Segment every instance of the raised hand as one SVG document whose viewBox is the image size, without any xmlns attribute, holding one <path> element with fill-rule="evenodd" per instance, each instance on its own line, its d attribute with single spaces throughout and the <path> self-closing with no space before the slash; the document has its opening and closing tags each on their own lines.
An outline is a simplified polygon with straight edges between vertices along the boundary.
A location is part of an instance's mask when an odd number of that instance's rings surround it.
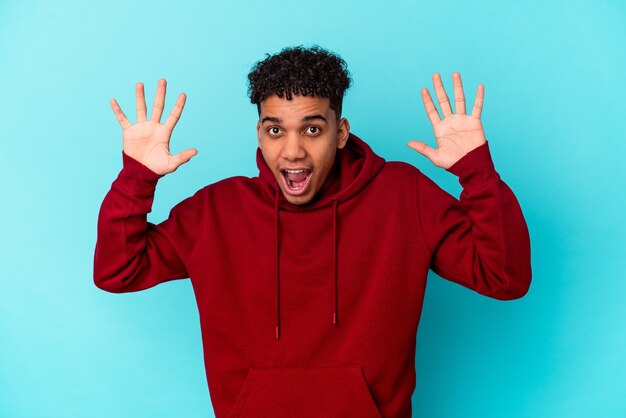
<svg viewBox="0 0 626 418">
<path fill-rule="evenodd" d="M 171 134 L 182 113 L 187 96 L 181 92 L 175 105 L 165 123 L 161 124 L 160 122 L 164 106 L 166 90 L 166 79 L 159 79 L 158 86 L 150 120 L 146 119 L 146 107 L 143 82 L 136 83 L 136 100 L 137 122 L 133 125 L 129 122 L 114 97 L 109 101 L 115 115 L 123 130 L 123 149 L 126 154 L 140 162 L 154 172 L 163 175 L 175 171 L 179 166 L 188 161 L 197 154 L 197 150 L 193 148 L 187 149 L 175 155 L 170 155 L 169 146 Z"/>
<path fill-rule="evenodd" d="M 474 105 L 471 115 L 465 115 L 465 101 L 460 74 L 456 71 L 453 76 L 455 107 L 456 113 L 452 113 L 450 102 L 442 84 L 440 73 L 433 74 L 433 83 L 443 116 L 443 121 L 440 117 L 427 88 L 421 90 L 422 97 L 426 111 L 433 128 L 438 148 L 435 149 L 420 141 L 410 141 L 407 145 L 428 158 L 437 166 L 447 169 L 470 151 L 483 144 L 486 140 L 480 118 L 484 96 L 484 85 L 480 84 L 477 89 Z"/>
</svg>

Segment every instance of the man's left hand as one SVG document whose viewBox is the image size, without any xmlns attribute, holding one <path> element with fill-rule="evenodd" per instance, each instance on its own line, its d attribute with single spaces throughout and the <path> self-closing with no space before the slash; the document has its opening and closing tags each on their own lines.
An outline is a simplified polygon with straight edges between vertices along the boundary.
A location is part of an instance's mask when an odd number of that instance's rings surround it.
<svg viewBox="0 0 626 418">
<path fill-rule="evenodd" d="M 407 145 L 428 158 L 437 166 L 446 169 L 450 167 L 470 151 L 485 143 L 486 140 L 480 118 L 483 104 L 484 92 L 484 84 L 479 84 L 471 115 L 465 115 L 465 101 L 460 73 L 454 72 L 453 76 L 455 108 L 456 113 L 452 113 L 450 102 L 443 86 L 439 72 L 433 75 L 433 83 L 443 116 L 442 120 L 426 87 L 421 90 L 422 97 L 426 111 L 433 128 L 438 148 L 435 149 L 420 141 L 410 141 Z"/>
</svg>

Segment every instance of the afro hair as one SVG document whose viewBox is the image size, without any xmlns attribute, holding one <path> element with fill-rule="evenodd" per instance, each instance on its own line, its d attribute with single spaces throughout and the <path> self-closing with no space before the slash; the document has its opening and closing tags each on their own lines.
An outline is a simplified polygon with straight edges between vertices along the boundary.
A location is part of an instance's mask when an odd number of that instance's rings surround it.
<svg viewBox="0 0 626 418">
<path fill-rule="evenodd" d="M 343 95 L 350 86 L 352 82 L 346 63 L 341 57 L 334 53 L 315 45 L 309 48 L 298 46 L 285 48 L 279 53 L 273 55 L 267 54 L 266 58 L 256 63 L 248 75 L 248 95 L 252 103 L 257 104 L 257 109 L 260 115 L 260 103 L 273 94 L 291 100 L 293 94 L 297 94 L 323 97 L 330 99 L 330 106 L 335 112 L 338 122 L 341 116 Z"/>
</svg>

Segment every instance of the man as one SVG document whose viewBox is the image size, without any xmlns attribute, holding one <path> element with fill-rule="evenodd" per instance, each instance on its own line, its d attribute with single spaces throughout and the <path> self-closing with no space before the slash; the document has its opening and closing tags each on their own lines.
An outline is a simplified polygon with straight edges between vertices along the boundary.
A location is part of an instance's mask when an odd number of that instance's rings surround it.
<svg viewBox="0 0 626 418">
<path fill-rule="evenodd" d="M 143 84 L 137 84 L 137 123 L 132 126 L 114 99 L 110 103 L 123 129 L 123 167 L 101 205 L 94 268 L 95 285 L 110 292 L 136 292 L 170 280 L 190 277 L 199 309 L 207 378 L 216 417 L 411 417 L 411 396 L 415 387 L 415 346 L 428 270 L 482 294 L 502 300 L 520 298 L 528 291 L 531 279 L 529 232 L 515 196 L 495 170 L 480 120 L 484 89 L 480 84 L 471 114 L 466 114 L 460 74 L 453 74 L 455 109 L 454 114 L 438 73 L 432 79 L 444 119 L 439 116 L 427 89 L 422 89 L 422 98 L 436 136 L 437 149 L 415 140 L 407 144 L 439 166 L 458 176 L 463 189 L 459 202 L 409 163 L 385 161 L 351 131 L 347 119 L 342 116 L 342 99 L 351 82 L 344 60 L 321 48 L 288 48 L 258 63 L 249 74 L 251 102 L 258 104 L 258 177 L 233 177 L 206 186 L 174 207 L 165 221 L 157 225 L 147 222 L 157 181 L 197 154 L 193 147 L 173 156 L 169 152 L 170 135 L 182 112 L 186 95 L 181 94 L 165 123 L 160 123 L 165 95 L 165 81 L 160 79 L 151 118 L 147 120 Z"/>
</svg>

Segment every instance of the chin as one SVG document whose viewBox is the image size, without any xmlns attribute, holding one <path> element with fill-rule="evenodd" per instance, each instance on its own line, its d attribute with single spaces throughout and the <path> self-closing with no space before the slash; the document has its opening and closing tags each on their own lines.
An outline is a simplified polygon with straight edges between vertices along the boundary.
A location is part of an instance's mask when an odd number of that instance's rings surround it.
<svg viewBox="0 0 626 418">
<path fill-rule="evenodd" d="M 290 195 L 283 190 L 281 190 L 284 196 L 288 202 L 294 205 L 304 205 L 309 203 L 313 200 L 313 196 L 306 195 L 302 196 L 294 196 Z"/>
</svg>

